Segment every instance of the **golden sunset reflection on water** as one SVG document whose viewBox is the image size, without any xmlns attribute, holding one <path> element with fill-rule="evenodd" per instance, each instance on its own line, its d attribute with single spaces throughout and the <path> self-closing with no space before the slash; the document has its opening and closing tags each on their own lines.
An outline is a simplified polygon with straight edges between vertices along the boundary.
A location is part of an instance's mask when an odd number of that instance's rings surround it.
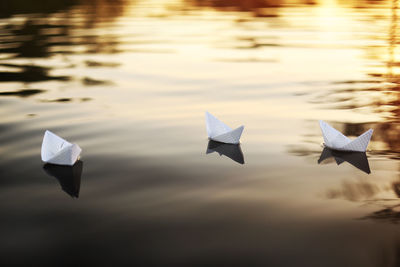
<svg viewBox="0 0 400 267">
<path fill-rule="evenodd" d="M 52 264 L 56 262 L 104 265 L 136 264 L 142 266 L 156 265 L 247 266 L 398 266 L 400 237 L 398 207 L 400 203 L 399 142 L 399 77 L 398 1 L 269 1 L 255 0 L 109 1 L 105 0 L 37 1 L 16 0 L 0 6 L 0 208 L 4 219 L 0 221 L 0 257 L 8 264 Z M 331 157 L 317 164 L 323 150 L 318 120 L 326 121 L 352 139 L 372 127 L 374 133 L 367 152 L 368 173 L 364 158 L 346 159 Z M 46 128 L 82 147 L 82 175 L 72 179 L 59 168 L 44 168 L 40 158 L 40 145 Z M 240 150 L 208 145 L 204 119 L 204 111 L 209 111 L 233 128 L 245 125 Z"/>
</svg>

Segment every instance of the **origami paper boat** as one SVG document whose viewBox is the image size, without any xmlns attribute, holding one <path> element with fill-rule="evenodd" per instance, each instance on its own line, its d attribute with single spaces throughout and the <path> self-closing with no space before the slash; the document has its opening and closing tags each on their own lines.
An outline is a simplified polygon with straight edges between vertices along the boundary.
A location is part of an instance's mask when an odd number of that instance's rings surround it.
<svg viewBox="0 0 400 267">
<path fill-rule="evenodd" d="M 59 182 L 62 188 L 62 190 L 68 194 L 72 197 L 78 198 L 80 190 L 81 178 L 83 167 L 83 162 L 79 160 L 72 166 L 63 166 L 52 164 L 45 164 L 43 168 L 47 174 L 56 178 Z"/>
<path fill-rule="evenodd" d="M 370 129 L 358 137 L 356 139 L 352 140 L 345 136 L 325 122 L 323 121 L 319 121 L 324 140 L 324 144 L 329 148 L 336 150 L 344 151 L 365 152 L 371 138 L 373 131 L 374 130 Z"/>
<path fill-rule="evenodd" d="M 237 128 L 232 130 L 231 128 L 219 120 L 214 116 L 208 112 L 205 113 L 206 121 L 206 125 L 208 137 L 212 140 L 219 142 L 230 144 L 238 144 L 244 128 L 244 126 L 241 126 Z"/>
<path fill-rule="evenodd" d="M 331 157 L 335 157 L 334 158 L 338 166 L 344 162 L 347 162 L 368 174 L 371 172 L 370 169 L 368 160 L 365 152 L 348 152 L 335 150 L 325 147 L 322 152 L 318 161 L 318 164 Z"/>
<path fill-rule="evenodd" d="M 211 140 L 208 143 L 206 154 L 211 154 L 209 153 L 217 152 L 220 156 L 224 155 L 237 162 L 241 164 L 244 164 L 244 157 L 240 147 L 240 145 L 229 144 L 225 144 L 220 142 L 216 142 Z"/>
<path fill-rule="evenodd" d="M 47 130 L 44 135 L 41 151 L 41 157 L 43 162 L 61 165 L 67 165 L 72 166 L 77 160 L 82 150 L 78 145 L 70 143 L 58 136 L 51 132 Z"/>
</svg>

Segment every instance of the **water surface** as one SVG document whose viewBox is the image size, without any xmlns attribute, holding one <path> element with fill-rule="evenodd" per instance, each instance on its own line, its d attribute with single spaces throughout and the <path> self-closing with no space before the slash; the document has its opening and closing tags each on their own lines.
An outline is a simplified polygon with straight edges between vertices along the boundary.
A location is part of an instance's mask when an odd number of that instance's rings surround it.
<svg viewBox="0 0 400 267">
<path fill-rule="evenodd" d="M 82 264 L 113 265 L 117 264 L 204 266 L 400 266 L 400 220 L 399 135 L 400 71 L 397 1 L 217 1 L 160 1 L 87 0 L 65 1 L 35 1 L 17 0 L 0 4 L 0 204 L 1 262 L 7 264 Z M 318 124 L 321 118 L 352 138 L 373 127 L 374 135 L 365 158 L 323 154 L 322 139 Z M 83 150 L 80 162 L 72 168 L 43 165 L 40 158 L 41 141 L 46 128 L 79 145 Z M 207 141 L 204 119 L 206 109 L 234 128 L 245 124 L 241 147 L 220 146 Z"/>
</svg>

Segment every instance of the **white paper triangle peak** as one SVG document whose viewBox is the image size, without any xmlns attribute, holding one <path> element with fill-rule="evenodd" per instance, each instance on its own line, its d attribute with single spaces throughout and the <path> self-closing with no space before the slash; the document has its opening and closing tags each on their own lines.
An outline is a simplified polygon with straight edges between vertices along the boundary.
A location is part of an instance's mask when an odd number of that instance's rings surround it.
<svg viewBox="0 0 400 267">
<path fill-rule="evenodd" d="M 244 126 L 241 126 L 235 129 L 232 129 L 214 116 L 208 112 L 205 113 L 206 121 L 206 126 L 208 137 L 212 140 L 224 143 L 233 144 L 238 144 L 244 128 Z"/>
<path fill-rule="evenodd" d="M 319 121 L 320 126 L 324 140 L 325 145 L 330 148 L 336 150 L 344 151 L 365 152 L 372 136 L 373 131 L 374 130 L 370 129 L 358 137 L 356 139 L 352 140 L 345 136 L 340 132 L 335 129 L 325 122 L 323 121 Z"/>
<path fill-rule="evenodd" d="M 41 155 L 42 161 L 49 163 L 61 165 L 67 165 L 72 166 L 77 160 L 82 150 L 78 145 L 70 143 L 62 138 L 47 130 L 46 131 L 42 142 Z"/>
</svg>

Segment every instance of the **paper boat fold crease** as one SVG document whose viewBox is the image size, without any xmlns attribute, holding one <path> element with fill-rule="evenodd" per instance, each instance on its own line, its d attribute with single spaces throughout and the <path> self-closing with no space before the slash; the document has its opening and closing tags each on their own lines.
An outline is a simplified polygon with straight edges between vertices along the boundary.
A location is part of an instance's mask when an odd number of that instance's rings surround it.
<svg viewBox="0 0 400 267">
<path fill-rule="evenodd" d="M 47 130 L 44 135 L 41 151 L 41 157 L 43 162 L 61 165 L 65 165 L 72 166 L 77 160 L 82 150 L 78 145 L 70 143 L 62 138 Z"/>
<path fill-rule="evenodd" d="M 324 140 L 324 144 L 329 148 L 336 150 L 344 151 L 365 152 L 367 149 L 370 140 L 372 136 L 373 131 L 374 130 L 370 129 L 353 140 L 350 139 L 335 129 L 324 121 L 319 121 L 320 126 Z"/>
<path fill-rule="evenodd" d="M 205 113 L 206 121 L 206 126 L 207 132 L 209 139 L 219 142 L 230 144 L 238 144 L 244 128 L 244 126 L 241 126 L 235 129 L 232 129 L 214 116 L 208 112 Z"/>
</svg>

